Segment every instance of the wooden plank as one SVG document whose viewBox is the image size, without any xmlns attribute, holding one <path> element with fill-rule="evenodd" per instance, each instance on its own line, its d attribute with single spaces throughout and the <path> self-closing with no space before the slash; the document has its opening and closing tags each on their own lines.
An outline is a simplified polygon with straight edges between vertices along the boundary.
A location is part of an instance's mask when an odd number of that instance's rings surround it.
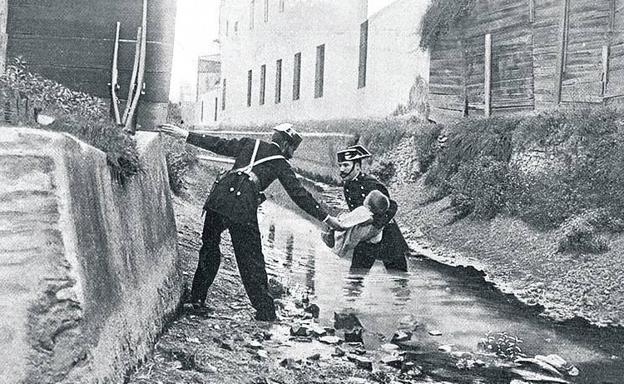
<svg viewBox="0 0 624 384">
<path fill-rule="evenodd" d="M 557 103 L 561 102 L 562 84 L 564 72 L 565 70 L 568 38 L 569 16 L 570 0 L 563 0 L 562 5 L 562 10 L 560 22 L 560 42 L 558 56 L 556 77 L 555 86 L 555 100 Z"/>
<path fill-rule="evenodd" d="M 485 44 L 484 67 L 484 102 L 485 106 L 484 111 L 486 117 L 489 117 L 491 114 L 491 97 L 492 75 L 492 38 L 491 34 L 486 34 L 484 44 Z"/>
</svg>

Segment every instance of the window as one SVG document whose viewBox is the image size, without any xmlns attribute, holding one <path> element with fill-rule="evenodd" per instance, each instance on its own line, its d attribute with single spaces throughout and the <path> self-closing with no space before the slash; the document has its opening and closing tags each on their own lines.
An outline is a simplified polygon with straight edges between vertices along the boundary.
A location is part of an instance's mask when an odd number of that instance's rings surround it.
<svg viewBox="0 0 624 384">
<path fill-rule="evenodd" d="M 315 90 L 314 92 L 315 98 L 319 98 L 323 97 L 324 79 L 324 72 L 325 50 L 325 44 L 316 47 L 316 60 L 315 83 Z"/>
<path fill-rule="evenodd" d="M 254 29 L 254 25 L 255 9 L 255 0 L 251 0 L 250 2 L 249 17 L 249 26 L 250 30 Z"/>
<path fill-rule="evenodd" d="M 276 61 L 276 70 L 275 91 L 275 103 L 278 104 L 281 102 L 281 97 L 282 75 L 282 59 L 280 59 Z"/>
<path fill-rule="evenodd" d="M 248 73 L 248 78 L 247 97 L 247 106 L 250 107 L 251 107 L 252 103 L 252 70 L 249 70 Z"/>
<path fill-rule="evenodd" d="M 300 90 L 301 68 L 301 52 L 294 54 L 293 77 L 293 100 L 299 100 L 300 96 Z"/>
<path fill-rule="evenodd" d="M 265 97 L 266 77 L 266 65 L 262 65 L 261 67 L 260 80 L 260 88 L 259 103 L 260 105 L 264 105 L 265 101 Z"/>
<path fill-rule="evenodd" d="M 238 35 L 238 22 L 237 20 L 234 24 L 234 31 L 235 35 Z"/>
<path fill-rule="evenodd" d="M 229 36 L 229 21 L 226 21 L 225 34 L 227 36 Z"/>
<path fill-rule="evenodd" d="M 265 23 L 268 22 L 269 14 L 269 0 L 264 0 L 264 21 Z"/>
<path fill-rule="evenodd" d="M 361 24 L 360 33 L 359 61 L 358 74 L 358 88 L 362 88 L 366 86 L 367 57 L 367 50 L 368 28 L 368 21 L 366 21 Z"/>
<path fill-rule="evenodd" d="M 279 12 L 282 13 L 284 12 L 285 8 L 285 0 L 279 0 Z"/>
<path fill-rule="evenodd" d="M 218 99 L 216 96 L 214 100 L 215 101 L 214 106 L 214 121 L 217 121 L 218 117 Z M 203 100 L 202 102 L 202 122 L 203 120 Z"/>
<path fill-rule="evenodd" d="M 226 79 L 223 79 L 222 92 L 221 105 L 221 109 L 224 110 L 225 110 L 226 106 Z"/>
<path fill-rule="evenodd" d="M 204 120 L 204 102 L 202 99 L 201 103 L 201 107 L 200 122 L 203 122 Z"/>
</svg>

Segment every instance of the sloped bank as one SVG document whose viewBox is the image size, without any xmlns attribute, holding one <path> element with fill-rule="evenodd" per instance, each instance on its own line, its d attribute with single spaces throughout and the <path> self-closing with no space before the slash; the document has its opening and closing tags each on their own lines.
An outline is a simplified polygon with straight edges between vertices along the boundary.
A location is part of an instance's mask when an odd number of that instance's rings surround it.
<svg viewBox="0 0 624 384">
<path fill-rule="evenodd" d="M 542 307 L 544 315 L 560 321 L 575 319 L 586 320 L 597 326 L 624 325 L 624 289 L 620 282 L 624 272 L 624 267 L 618 262 L 624 252 L 624 236 L 616 234 L 610 236 L 610 250 L 600 254 L 566 253 L 558 252 L 558 239 L 562 236 L 559 229 L 543 231 L 537 230 L 519 219 L 500 214 L 492 220 L 457 219 L 451 208 L 450 197 L 438 200 L 432 198 L 433 191 L 424 184 L 424 176 L 415 181 L 405 181 L 413 172 L 418 160 L 414 152 L 413 138 L 406 138 L 398 147 L 384 155 L 384 159 L 394 162 L 397 168 L 397 176 L 391 186 L 391 193 L 400 206 L 397 219 L 416 251 L 424 256 L 449 265 L 471 267 L 483 273 L 485 278 L 505 293 L 512 294 L 525 304 Z"/>
<path fill-rule="evenodd" d="M 164 325 L 166 317 L 173 314 L 178 305 L 182 290 L 177 250 L 177 233 L 167 181 L 167 173 L 158 135 L 141 133 L 136 137 L 144 170 L 122 186 L 112 180 L 105 154 L 67 135 L 23 128 L 2 128 L 0 140 L 0 247 L 4 255 L 0 263 L 0 300 L 3 315 L 0 320 L 2 354 L 0 368 L 3 383 L 83 383 L 122 382 L 125 373 L 146 356 Z"/>
</svg>

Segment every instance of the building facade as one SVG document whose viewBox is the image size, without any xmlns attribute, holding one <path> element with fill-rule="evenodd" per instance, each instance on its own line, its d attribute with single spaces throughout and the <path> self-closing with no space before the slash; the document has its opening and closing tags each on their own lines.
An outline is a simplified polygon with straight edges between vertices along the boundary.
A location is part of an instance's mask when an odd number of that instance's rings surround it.
<svg viewBox="0 0 624 384">
<path fill-rule="evenodd" d="M 418 50 L 418 24 L 427 7 L 427 1 L 398 0 L 369 18 L 367 0 L 222 0 L 220 11 L 221 81 L 218 98 L 218 123 L 225 125 L 248 125 L 290 121 L 375 117 L 383 117 L 392 113 L 401 105 L 408 105 L 413 84 L 426 82 L 429 70 L 427 54 Z"/>
<path fill-rule="evenodd" d="M 195 118 L 196 124 L 206 126 L 210 126 L 217 125 L 220 112 L 219 98 L 221 94 L 220 90 L 221 84 L 221 66 L 220 55 L 208 55 L 199 57 L 198 62 L 197 95 L 196 99 Z"/>
<path fill-rule="evenodd" d="M 141 25 L 143 0 L 54 0 L 6 0 L 8 20 L 6 25 L 7 39 L 6 58 L 21 57 L 26 61 L 29 69 L 70 88 L 104 98 L 110 98 L 110 86 L 116 22 L 120 22 L 119 68 L 119 98 L 124 99 L 127 94 L 133 66 L 137 28 Z M 167 111 L 175 26 L 176 0 L 149 0 L 147 12 L 147 38 L 145 80 L 145 87 L 138 112 L 139 121 L 156 122 L 164 121 Z M 0 12 L 0 26 L 3 19 Z"/>
<path fill-rule="evenodd" d="M 624 102 L 624 0 L 600 0 L 592 1 L 570 0 L 477 0 L 470 14 L 461 20 L 431 48 L 430 83 L 431 119 L 442 121 L 465 115 L 486 115 L 514 113 L 548 109 L 563 104 L 581 103 L 600 105 Z"/>
</svg>

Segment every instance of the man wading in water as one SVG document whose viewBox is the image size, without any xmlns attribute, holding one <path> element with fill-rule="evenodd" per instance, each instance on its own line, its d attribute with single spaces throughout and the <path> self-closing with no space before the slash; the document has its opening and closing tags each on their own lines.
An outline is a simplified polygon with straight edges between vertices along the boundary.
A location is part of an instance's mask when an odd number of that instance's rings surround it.
<svg viewBox="0 0 624 384">
<path fill-rule="evenodd" d="M 262 321 L 275 321 L 276 317 L 274 302 L 268 290 L 268 283 L 257 218 L 257 208 L 265 199 L 263 192 L 274 180 L 278 179 L 292 200 L 302 209 L 313 217 L 337 229 L 342 228 L 337 219 L 329 215 L 301 184 L 287 160 L 291 158 L 302 140 L 301 136 L 292 128 L 292 124 L 282 124 L 275 127 L 271 143 L 249 138 L 227 139 L 216 136 L 194 133 L 170 124 L 164 124 L 158 129 L 161 132 L 217 154 L 235 158 L 235 163 L 232 169 L 216 180 L 204 206 L 206 216 L 202 236 L 203 244 L 199 252 L 199 263 L 194 276 L 191 293 L 191 302 L 196 309 L 204 307 L 208 289 L 216 277 L 221 261 L 220 244 L 221 234 L 225 229 L 229 230 L 240 275 L 251 304 L 257 310 L 256 319 Z"/>
<path fill-rule="evenodd" d="M 381 241 L 377 243 L 363 242 L 356 246 L 354 250 L 350 269 L 355 272 L 368 272 L 376 260 L 382 260 L 386 269 L 390 271 L 407 271 L 406 255 L 409 248 L 398 226 L 393 218 L 398 208 L 396 202 L 391 200 L 387 188 L 376 178 L 362 172 L 362 160 L 372 156 L 368 150 L 359 144 L 337 152 L 337 160 L 339 167 L 340 175 L 344 182 L 344 194 L 349 210 L 352 211 L 358 207 L 362 206 L 367 195 L 373 190 L 377 190 L 384 194 L 389 200 L 389 207 L 383 215 L 378 215 L 374 220 L 372 225 L 383 230 Z"/>
</svg>

